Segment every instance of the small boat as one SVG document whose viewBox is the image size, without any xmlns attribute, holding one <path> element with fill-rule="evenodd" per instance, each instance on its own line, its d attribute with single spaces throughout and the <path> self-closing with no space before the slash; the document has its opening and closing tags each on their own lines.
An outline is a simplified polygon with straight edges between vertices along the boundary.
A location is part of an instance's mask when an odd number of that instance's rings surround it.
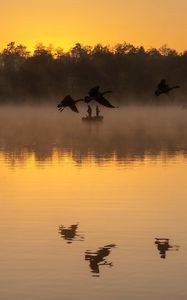
<svg viewBox="0 0 187 300">
<path fill-rule="evenodd" d="M 83 117 L 82 120 L 82 121 L 87 122 L 97 122 L 102 121 L 104 117 L 102 116 L 97 116 L 89 117 L 91 116 L 85 116 L 87 117 Z"/>
</svg>

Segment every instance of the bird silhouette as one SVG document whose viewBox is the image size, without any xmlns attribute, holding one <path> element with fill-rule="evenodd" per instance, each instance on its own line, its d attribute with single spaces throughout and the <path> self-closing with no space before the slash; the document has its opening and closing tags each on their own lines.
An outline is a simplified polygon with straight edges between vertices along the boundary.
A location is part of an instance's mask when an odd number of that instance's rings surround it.
<svg viewBox="0 0 187 300">
<path fill-rule="evenodd" d="M 68 227 L 62 226 L 64 225 L 59 226 L 59 233 L 61 236 L 62 237 L 66 240 L 68 244 L 72 243 L 74 240 L 78 241 L 82 241 L 84 240 L 84 236 L 77 233 L 78 228 L 78 224 L 73 224 Z"/>
<path fill-rule="evenodd" d="M 94 100 L 100 104 L 109 108 L 117 108 L 111 104 L 104 96 L 106 94 L 111 93 L 113 92 L 109 90 L 107 91 L 101 92 L 99 91 L 100 87 L 98 86 L 97 86 L 93 88 L 88 92 L 88 96 L 85 96 L 84 100 L 87 104 L 88 103 L 93 100 Z"/>
<path fill-rule="evenodd" d="M 167 84 L 165 79 L 162 79 L 158 85 L 156 92 L 155 90 L 155 95 L 158 96 L 160 96 L 162 94 L 168 94 L 171 90 L 176 89 L 181 87 L 177 85 L 172 87 L 171 87 Z"/>
<path fill-rule="evenodd" d="M 62 112 L 66 106 L 67 107 L 68 107 L 73 111 L 77 113 L 79 113 L 79 112 L 77 108 L 76 103 L 80 102 L 81 101 L 85 101 L 82 99 L 74 100 L 70 95 L 66 95 L 68 96 L 65 96 L 63 100 L 57 105 L 59 111 Z"/>
<path fill-rule="evenodd" d="M 97 274 L 98 274 L 99 277 L 100 269 L 99 271 L 99 266 L 103 265 L 107 265 L 111 267 L 112 265 L 112 263 L 107 261 L 105 258 L 110 255 L 111 249 L 115 247 L 115 244 L 110 244 L 98 249 L 96 252 L 94 252 L 87 250 L 85 253 L 85 260 L 87 260 L 91 263 L 89 265 L 92 273 Z"/>
<path fill-rule="evenodd" d="M 155 238 L 155 245 L 157 245 L 157 248 L 160 254 L 160 258 L 165 260 L 167 251 L 172 251 L 170 250 L 177 251 L 178 251 L 180 246 L 176 245 L 171 245 L 170 243 L 170 239 L 166 238 Z"/>
</svg>

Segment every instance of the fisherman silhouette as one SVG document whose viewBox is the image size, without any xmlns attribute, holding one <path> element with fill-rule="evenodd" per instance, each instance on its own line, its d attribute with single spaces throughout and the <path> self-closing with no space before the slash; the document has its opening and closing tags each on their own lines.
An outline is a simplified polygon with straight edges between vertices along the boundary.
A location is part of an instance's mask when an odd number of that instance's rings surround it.
<svg viewBox="0 0 187 300">
<path fill-rule="evenodd" d="M 73 240 L 79 241 L 83 241 L 84 239 L 84 237 L 78 234 L 77 233 L 78 224 L 74 224 L 72 225 L 71 225 L 67 228 L 62 225 L 59 228 L 59 232 L 62 238 L 64 238 L 67 242 L 68 244 L 72 243 Z M 76 239 L 77 238 L 79 239 Z"/>
<path fill-rule="evenodd" d="M 85 254 L 85 260 L 89 260 L 89 265 L 92 273 L 94 273 L 93 277 L 94 276 L 97 276 L 98 278 L 100 271 L 98 266 L 105 265 L 112 267 L 112 263 L 105 260 L 105 257 L 109 256 L 111 249 L 115 247 L 115 244 L 110 244 L 112 245 L 107 245 L 103 247 L 98 249 L 96 252 L 86 251 Z"/>
<path fill-rule="evenodd" d="M 169 87 L 169 85 L 167 84 L 165 79 L 162 79 L 159 84 L 158 84 L 156 92 L 155 90 L 155 94 L 156 96 L 160 96 L 162 94 L 168 94 L 171 90 L 176 89 L 181 87 L 177 85 L 178 86 Z"/>
<path fill-rule="evenodd" d="M 160 258 L 162 259 L 166 259 L 166 255 L 167 251 L 173 250 L 176 251 L 179 249 L 179 246 L 175 245 L 170 245 L 169 239 L 167 238 L 156 238 L 155 241 L 156 246 L 157 244 L 157 248 L 160 254 Z"/>
<path fill-rule="evenodd" d="M 88 105 L 87 114 L 88 112 L 88 117 L 91 118 L 92 116 L 92 109 L 90 105 Z"/>
<path fill-rule="evenodd" d="M 98 104 L 96 107 L 96 116 L 99 117 L 100 112 Z"/>
<path fill-rule="evenodd" d="M 59 111 L 62 112 L 66 106 L 67 107 L 68 107 L 73 111 L 77 113 L 79 113 L 79 112 L 76 105 L 78 102 L 82 101 L 87 104 L 91 101 L 94 100 L 100 104 L 109 108 L 118 108 L 114 106 L 104 97 L 105 94 L 113 92 L 111 90 L 102 92 L 99 91 L 100 87 L 98 85 L 90 90 L 89 91 L 87 96 L 86 96 L 82 99 L 75 100 L 69 95 L 65 96 L 61 102 L 57 105 Z M 87 109 L 88 115 L 88 116 L 91 120 L 92 116 L 92 110 L 90 106 L 88 104 L 88 111 Z M 99 110 L 97 107 L 96 112 L 96 116 L 99 116 Z"/>
</svg>

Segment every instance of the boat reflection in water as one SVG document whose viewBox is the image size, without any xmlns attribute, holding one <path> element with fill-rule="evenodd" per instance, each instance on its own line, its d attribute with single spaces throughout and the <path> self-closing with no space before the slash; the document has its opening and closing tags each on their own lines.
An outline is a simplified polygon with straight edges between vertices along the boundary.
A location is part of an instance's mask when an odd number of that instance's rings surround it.
<svg viewBox="0 0 187 300">
<path fill-rule="evenodd" d="M 187 257 L 183 251 L 175 252 L 174 244 L 182 245 L 182 251 L 187 247 L 186 233 L 187 221 L 186 215 L 187 203 L 186 175 L 187 171 L 187 110 L 172 108 L 128 108 L 103 112 L 104 122 L 84 124 L 80 116 L 70 112 L 60 114 L 54 109 L 45 107 L 29 108 L 0 108 L 0 177 L 1 203 L 0 218 L 1 222 L 0 239 L 1 243 L 0 256 L 1 271 L 0 276 L 1 300 L 41 300 L 45 299 L 90 300 L 125 300 L 156 300 L 160 299 L 183 300 L 187 299 L 186 279 L 187 273 Z M 167 238 L 175 237 L 176 243 Z M 115 249 L 111 243 L 118 245 Z"/>
<path fill-rule="evenodd" d="M 167 251 L 178 251 L 180 246 L 176 245 L 171 245 L 170 243 L 170 239 L 166 238 L 155 238 L 155 243 L 157 246 L 158 252 L 159 250 L 160 258 L 165 260 L 166 256 Z"/>
<path fill-rule="evenodd" d="M 89 266 L 94 277 L 99 277 L 100 271 L 100 266 L 107 266 L 111 267 L 113 266 L 112 262 L 109 262 L 104 258 L 110 255 L 111 249 L 115 247 L 115 244 L 111 244 L 100 248 L 95 252 L 88 250 L 85 253 L 85 260 L 88 260 L 89 262 Z"/>
<path fill-rule="evenodd" d="M 62 160 L 62 156 L 69 157 L 78 165 L 82 165 L 92 157 L 97 164 L 102 164 L 106 161 L 113 161 L 115 159 L 118 164 L 128 164 L 134 161 L 141 161 L 146 160 L 148 156 L 153 160 L 161 157 L 170 158 L 174 157 L 181 152 L 185 155 L 187 154 L 187 140 L 186 142 L 187 129 L 186 110 L 177 110 L 174 108 L 137 108 L 130 108 L 122 109 L 117 112 L 107 112 L 103 122 L 98 122 L 95 120 L 103 116 L 93 117 L 95 121 L 84 122 L 70 113 L 63 116 L 50 108 L 44 108 L 24 108 L 20 109 L 6 108 L 2 108 L 0 112 L 0 153 L 10 166 L 14 168 L 16 164 L 23 164 L 27 161 L 33 160 L 40 164 L 44 164 L 50 162 L 54 159 Z M 12 125 L 10 131 L 10 123 Z"/>
<path fill-rule="evenodd" d="M 67 242 L 69 244 L 70 244 L 74 241 L 84 241 L 84 236 L 80 234 L 77 233 L 78 225 L 79 224 L 73 224 L 68 227 L 69 228 L 62 226 L 64 225 L 59 226 L 59 233 L 63 239 L 64 238 Z"/>
</svg>

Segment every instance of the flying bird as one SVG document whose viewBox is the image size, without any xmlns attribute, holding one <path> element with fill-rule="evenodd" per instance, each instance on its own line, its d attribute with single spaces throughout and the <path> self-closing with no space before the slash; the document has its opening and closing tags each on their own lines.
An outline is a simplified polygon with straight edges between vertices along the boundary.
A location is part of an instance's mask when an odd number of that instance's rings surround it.
<svg viewBox="0 0 187 300">
<path fill-rule="evenodd" d="M 162 94 L 168 94 L 171 90 L 176 89 L 181 87 L 177 85 L 178 86 L 175 86 L 171 87 L 167 84 L 165 79 L 162 79 L 158 85 L 156 92 L 155 90 L 155 95 L 158 96 L 160 96 Z"/>
<path fill-rule="evenodd" d="M 87 104 L 88 103 L 93 100 L 94 100 L 100 104 L 109 108 L 117 108 L 111 104 L 104 96 L 106 94 L 111 93 L 113 92 L 109 90 L 109 91 L 100 92 L 99 90 L 100 88 L 101 87 L 97 86 L 93 88 L 88 92 L 88 96 L 85 97 L 84 100 Z"/>
<path fill-rule="evenodd" d="M 76 103 L 80 102 L 78 101 L 83 101 L 83 99 L 74 100 L 70 95 L 66 95 L 68 96 L 65 96 L 63 100 L 57 105 L 59 111 L 62 112 L 66 106 L 67 107 L 68 107 L 73 111 L 77 113 L 79 113 L 78 109 L 77 108 Z"/>
</svg>

